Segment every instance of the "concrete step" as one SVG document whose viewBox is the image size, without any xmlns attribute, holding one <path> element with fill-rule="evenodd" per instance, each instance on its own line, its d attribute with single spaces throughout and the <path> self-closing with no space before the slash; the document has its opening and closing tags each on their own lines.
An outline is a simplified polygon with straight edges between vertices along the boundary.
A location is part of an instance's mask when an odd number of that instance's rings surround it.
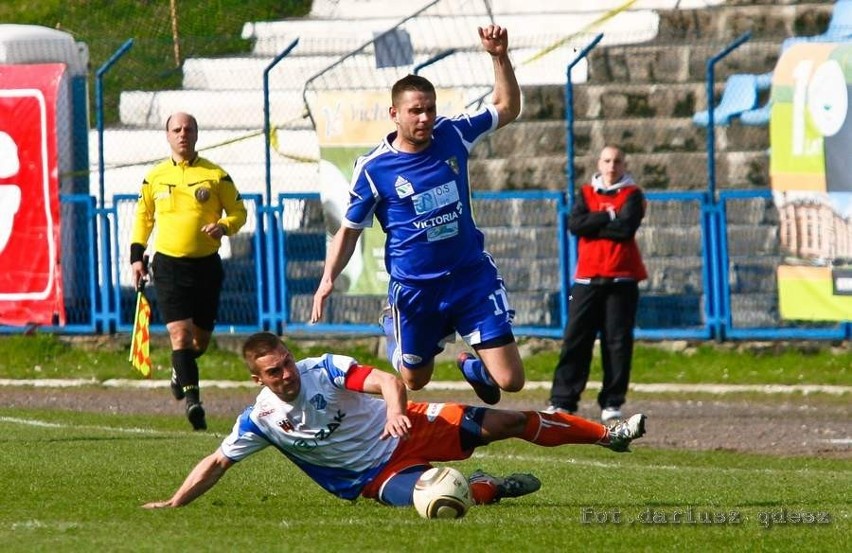
<svg viewBox="0 0 852 553">
<path fill-rule="evenodd" d="M 645 195 L 648 200 L 645 217 L 641 227 L 659 226 L 664 227 L 691 226 L 699 225 L 701 218 L 701 207 L 698 201 L 672 201 L 668 200 L 664 201 L 654 200 L 652 195 Z"/>
<path fill-rule="evenodd" d="M 662 42 L 669 42 L 676 39 L 682 40 L 705 39 L 733 40 L 746 31 L 751 31 L 754 39 L 768 39 L 781 40 L 790 36 L 803 36 L 820 34 L 825 30 L 833 7 L 830 1 L 785 2 L 789 5 L 777 5 L 784 3 L 772 0 L 765 2 L 729 2 L 705 9 L 685 10 L 670 9 L 660 11 L 660 32 L 655 40 Z"/>
<path fill-rule="evenodd" d="M 262 129 L 264 113 L 263 90 L 259 88 L 254 90 L 205 91 L 201 90 L 135 91 L 125 91 L 120 94 L 119 113 L 122 124 L 131 127 L 153 129 L 164 128 L 164 122 L 169 115 L 178 111 L 191 112 L 198 121 L 200 129 Z M 270 116 L 273 125 L 290 129 L 310 129 L 311 125 L 307 117 L 301 90 L 272 91 L 269 98 Z"/>
<path fill-rule="evenodd" d="M 294 19 L 245 23 L 241 38 L 255 42 L 251 53 L 260 57 L 271 57 L 279 54 L 295 40 L 300 40 L 293 53 L 297 55 L 316 55 L 345 54 L 363 47 L 365 53 L 373 53 L 372 46 L 366 47 L 375 36 L 395 27 L 400 22 L 399 18 L 378 17 L 369 19 L 360 19 L 355 26 L 347 19 Z M 658 31 L 659 16 L 652 10 L 633 10 L 621 12 L 602 22 L 598 21 L 602 12 L 543 12 L 503 15 L 498 22 L 509 30 L 512 48 L 544 48 L 573 35 L 587 37 L 577 42 L 587 43 L 593 35 L 601 31 L 606 36 L 602 42 L 613 44 L 637 43 L 653 39 Z M 488 20 L 482 16 L 458 9 L 450 13 L 425 13 L 402 24 L 400 28 L 408 33 L 413 51 L 437 53 L 451 48 L 465 50 L 480 48 L 476 28 Z"/>
<path fill-rule="evenodd" d="M 555 227 L 558 223 L 557 203 L 555 199 L 545 198 L 538 198 L 489 199 L 475 198 L 473 202 L 474 215 L 479 228 L 495 227 L 499 228 L 514 227 L 518 228 L 535 227 L 537 231 L 547 231 L 544 227 Z"/>
<path fill-rule="evenodd" d="M 704 259 L 700 256 L 659 256 L 643 255 L 643 260 L 648 272 L 648 279 L 640 283 L 640 291 L 644 294 L 702 294 L 705 288 L 702 270 Z"/>
<path fill-rule="evenodd" d="M 782 261 L 781 256 L 761 256 L 755 253 L 754 255 L 738 256 L 732 256 L 729 260 L 729 283 L 732 294 L 771 293 L 777 292 L 777 286 L 776 271 L 778 266 Z"/>
<path fill-rule="evenodd" d="M 510 293 L 521 292 L 536 292 L 543 291 L 558 292 L 561 287 L 561 281 L 558 256 L 552 258 L 536 259 L 494 257 L 507 289 Z"/>
<path fill-rule="evenodd" d="M 589 82 L 596 84 L 616 83 L 620 86 L 625 83 L 686 83 L 703 82 L 706 77 L 706 61 L 721 51 L 727 44 L 722 42 L 695 41 L 679 47 L 671 42 L 662 44 L 619 45 L 602 48 L 598 47 L 592 50 L 589 57 Z M 741 73 L 762 74 L 773 70 L 780 55 L 780 42 L 751 40 L 743 44 L 714 66 L 717 82 L 723 82 L 730 74 Z"/>
<path fill-rule="evenodd" d="M 617 144 L 630 153 L 628 158 L 637 153 L 706 152 L 706 129 L 693 124 L 690 118 L 630 118 L 621 119 L 577 120 L 573 127 L 576 153 L 582 155 L 593 152 L 598 152 L 607 144 Z M 521 121 L 510 125 L 485 138 L 473 152 L 473 157 L 489 159 L 516 156 L 556 155 L 565 151 L 567 129 L 564 121 Z M 716 128 L 716 151 L 764 151 L 770 146 L 767 128 L 741 125 L 736 123 L 729 127 Z"/>
<path fill-rule="evenodd" d="M 563 327 L 560 315 L 560 294 L 556 292 L 532 292 L 511 292 L 509 296 L 510 303 L 515 312 L 514 326 L 522 326 Z"/>
<path fill-rule="evenodd" d="M 320 188 L 319 175 L 316 163 L 283 162 L 274 164 L 271 169 L 273 195 L 288 192 L 317 192 Z M 211 159 L 223 166 L 233 179 L 242 194 L 266 194 L 266 171 L 262 158 L 250 163 L 234 163 L 220 156 L 210 155 Z M 137 195 L 145 174 L 154 164 L 139 164 L 119 167 L 107 167 L 104 173 L 104 183 L 105 199 L 110 201 L 115 194 Z M 95 165 L 90 172 L 90 194 L 96 197 L 100 195 L 100 175 Z"/>
<path fill-rule="evenodd" d="M 492 227 L 485 227 L 481 229 L 485 237 L 485 247 L 496 259 L 513 258 L 529 260 L 536 259 L 558 259 L 558 240 L 557 227 L 507 227 L 502 228 Z"/>
<path fill-rule="evenodd" d="M 103 154 L 106 166 L 154 163 L 166 158 L 169 154 L 169 149 L 164 128 L 165 119 L 158 129 L 105 129 L 104 134 Z M 262 133 L 262 128 L 222 130 L 213 128 L 208 130 L 199 123 L 200 127 L 197 149 L 203 156 L 225 166 L 229 163 L 263 163 L 266 155 L 265 138 Z M 272 149 L 271 162 L 276 163 L 319 159 L 319 149 L 316 132 L 311 129 L 285 130 L 276 130 L 279 149 Z M 97 131 L 89 132 L 89 151 L 92 166 L 97 166 L 99 137 Z"/>
<path fill-rule="evenodd" d="M 731 294 L 731 312 L 733 325 L 738 328 L 759 327 L 777 327 L 780 322 L 777 293 L 749 293 L 745 294 Z"/>
<path fill-rule="evenodd" d="M 483 159 L 471 159 L 469 170 L 474 186 L 489 190 L 520 190 L 527 189 L 566 190 L 567 180 L 565 171 L 566 155 L 553 154 L 541 156 Z M 639 184 L 648 191 L 661 190 L 707 190 L 706 156 L 704 152 L 677 152 L 660 154 L 627 154 L 627 160 L 629 169 Z M 737 151 L 733 152 L 716 152 L 716 189 L 768 188 L 768 157 L 765 151 Z M 587 181 L 595 170 L 598 153 L 575 156 L 575 176 L 577 185 Z"/>
<path fill-rule="evenodd" d="M 701 257 L 703 252 L 701 229 L 698 225 L 684 226 L 648 226 L 642 225 L 636 235 L 636 240 L 640 250 L 645 258 L 651 259 L 659 257 L 666 258 L 673 258 L 678 257 L 684 259 Z"/>
<path fill-rule="evenodd" d="M 214 90 L 229 89 L 233 90 L 242 89 L 254 90 L 262 88 L 264 70 L 271 64 L 271 59 L 266 57 L 231 57 L 227 58 L 190 58 L 185 60 L 182 67 L 184 89 L 195 89 Z M 338 61 L 340 57 L 335 55 L 295 56 L 291 55 L 282 60 L 268 72 L 270 90 L 302 90 L 307 79 Z M 375 58 L 371 54 L 352 58 L 351 63 L 367 67 L 375 67 Z"/>
<path fill-rule="evenodd" d="M 316 18 L 332 18 L 355 20 L 383 17 L 403 18 L 418 10 L 430 2 L 423 0 L 416 2 L 402 2 L 396 0 L 313 0 L 310 16 Z M 624 0 L 573 0 L 569 3 L 564 0 L 490 0 L 490 11 L 498 21 L 502 16 L 515 14 L 572 12 L 577 13 L 589 12 L 599 13 L 622 7 Z M 711 6 L 723 4 L 725 0 L 640 0 L 630 5 L 631 9 L 670 9 L 679 8 L 684 10 L 705 8 Z M 459 11 L 459 2 L 445 1 L 437 4 L 428 12 L 434 14 L 453 14 Z M 475 14 L 487 16 L 487 11 L 484 2 L 464 2 L 465 9 Z"/>
<path fill-rule="evenodd" d="M 731 258 L 746 256 L 757 256 L 764 255 L 775 256 L 780 255 L 780 247 L 779 230 L 777 225 L 746 225 L 728 224 L 728 253 Z"/>
<path fill-rule="evenodd" d="M 742 225 L 778 225 L 779 221 L 779 216 L 777 208 L 773 199 L 769 198 L 752 198 L 750 199 L 728 199 L 725 203 L 725 216 L 726 220 L 729 224 Z"/>
</svg>

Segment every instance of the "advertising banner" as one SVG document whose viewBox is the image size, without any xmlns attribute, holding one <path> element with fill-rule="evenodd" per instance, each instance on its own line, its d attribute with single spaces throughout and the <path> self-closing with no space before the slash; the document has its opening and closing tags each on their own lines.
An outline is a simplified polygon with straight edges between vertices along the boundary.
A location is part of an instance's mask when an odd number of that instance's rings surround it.
<svg viewBox="0 0 852 553">
<path fill-rule="evenodd" d="M 318 114 L 315 119 L 321 160 L 320 167 L 321 191 L 326 218 L 337 226 L 345 213 L 350 182 L 357 157 L 366 153 L 395 129 L 389 115 L 390 95 L 388 91 L 346 92 L 326 91 L 318 93 L 315 104 L 311 106 L 312 113 Z M 364 231 L 352 259 L 338 281 L 336 288 L 344 288 L 349 294 L 386 294 L 389 278 L 384 267 L 384 234 L 377 222 L 374 226 Z M 453 116 L 466 111 L 461 91 L 450 89 L 437 89 L 437 111 L 439 115 Z"/>
<path fill-rule="evenodd" d="M 0 324 L 21 326 L 31 324 L 49 325 L 64 324 L 65 320 L 60 263 L 60 216 L 56 129 L 57 105 L 64 83 L 67 67 L 63 64 L 39 64 L 35 65 L 0 65 Z"/>
<path fill-rule="evenodd" d="M 852 113 L 849 108 L 852 89 L 852 44 L 824 43 L 798 43 L 784 51 L 774 70 L 771 95 L 770 144 L 770 176 L 774 199 L 779 212 L 779 235 L 785 258 L 777 271 L 780 314 L 784 320 L 836 321 L 852 320 L 852 284 L 849 276 L 852 271 L 852 133 Z"/>
</svg>

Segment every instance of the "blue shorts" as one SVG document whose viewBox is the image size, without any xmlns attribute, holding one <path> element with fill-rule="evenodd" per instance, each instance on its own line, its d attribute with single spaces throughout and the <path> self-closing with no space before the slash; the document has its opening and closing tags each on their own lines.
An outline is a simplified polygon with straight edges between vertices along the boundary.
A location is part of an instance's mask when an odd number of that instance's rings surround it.
<svg viewBox="0 0 852 553">
<path fill-rule="evenodd" d="M 394 332 L 402 357 L 402 363 L 406 368 L 413 369 L 428 363 L 443 350 L 446 343 L 453 340 L 456 331 L 471 347 L 500 338 L 504 339 L 513 337 L 512 324 L 515 312 L 511 307 L 502 279 L 492 258 L 486 254 L 480 261 L 445 277 L 421 283 L 404 283 L 391 279 L 388 298 L 394 317 Z"/>
</svg>

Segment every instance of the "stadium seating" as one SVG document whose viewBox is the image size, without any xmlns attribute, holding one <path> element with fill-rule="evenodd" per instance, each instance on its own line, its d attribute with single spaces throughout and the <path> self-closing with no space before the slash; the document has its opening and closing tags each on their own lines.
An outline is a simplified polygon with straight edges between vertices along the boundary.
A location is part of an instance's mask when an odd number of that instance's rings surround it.
<svg viewBox="0 0 852 553">
<path fill-rule="evenodd" d="M 771 72 L 767 80 L 766 75 L 738 74 L 731 75 L 727 80 L 720 103 L 714 110 L 714 125 L 719 126 L 728 126 L 734 118 L 739 116 L 744 112 L 758 108 L 760 86 L 766 87 L 766 82 L 771 83 Z M 709 110 L 705 110 L 694 113 L 693 122 L 700 126 L 707 127 L 709 123 Z"/>
<path fill-rule="evenodd" d="M 852 37 L 852 0 L 837 0 L 834 6 L 829 24 L 825 32 L 821 34 L 812 36 L 792 37 L 785 39 L 782 43 L 782 52 L 791 46 L 797 43 L 808 42 L 834 42 L 846 40 Z"/>
</svg>

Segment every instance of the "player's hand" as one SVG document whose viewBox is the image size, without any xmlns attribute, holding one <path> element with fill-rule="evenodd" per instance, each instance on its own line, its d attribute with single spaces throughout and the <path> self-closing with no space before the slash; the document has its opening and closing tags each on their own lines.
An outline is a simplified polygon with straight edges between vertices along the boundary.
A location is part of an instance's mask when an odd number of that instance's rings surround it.
<svg viewBox="0 0 852 553">
<path fill-rule="evenodd" d="M 332 293 L 334 285 L 333 281 L 325 279 L 321 280 L 317 290 L 314 295 L 310 323 L 314 324 L 322 319 L 324 302 L 328 296 Z"/>
<path fill-rule="evenodd" d="M 137 261 L 132 263 L 132 267 L 134 283 L 134 288 L 139 291 L 140 285 L 143 281 L 146 282 L 148 281 L 148 273 L 147 269 L 145 265 L 142 261 Z"/>
<path fill-rule="evenodd" d="M 487 25 L 489 26 L 477 28 L 483 48 L 492 56 L 497 57 L 506 55 L 508 52 L 508 31 L 498 25 Z"/>
<path fill-rule="evenodd" d="M 385 426 L 384 431 L 380 437 L 383 440 L 392 437 L 396 438 L 407 439 L 409 435 L 411 427 L 411 422 L 407 415 L 402 413 L 396 414 L 389 414 Z"/>
</svg>

